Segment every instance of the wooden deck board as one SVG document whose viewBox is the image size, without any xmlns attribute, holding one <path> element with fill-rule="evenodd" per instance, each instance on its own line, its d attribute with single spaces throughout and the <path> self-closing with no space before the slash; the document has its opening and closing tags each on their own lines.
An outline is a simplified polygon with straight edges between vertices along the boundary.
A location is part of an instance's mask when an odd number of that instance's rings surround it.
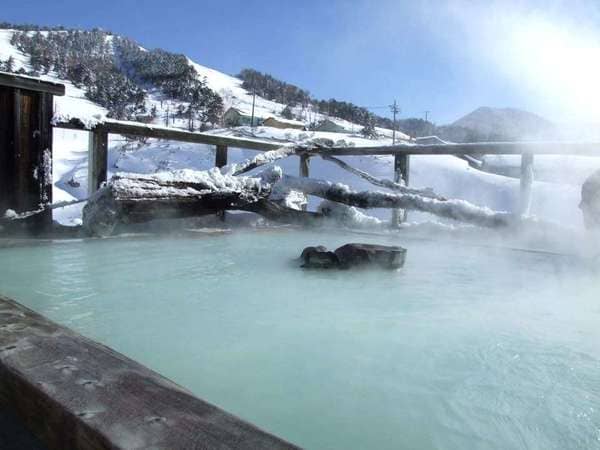
<svg viewBox="0 0 600 450">
<path fill-rule="evenodd" d="M 188 391 L 138 363 L 104 346 L 55 323 L 11 300 L 0 296 L 0 407 L 13 411 L 41 441 L 51 449 L 206 449 L 291 449 L 296 447 L 194 396 Z"/>
</svg>

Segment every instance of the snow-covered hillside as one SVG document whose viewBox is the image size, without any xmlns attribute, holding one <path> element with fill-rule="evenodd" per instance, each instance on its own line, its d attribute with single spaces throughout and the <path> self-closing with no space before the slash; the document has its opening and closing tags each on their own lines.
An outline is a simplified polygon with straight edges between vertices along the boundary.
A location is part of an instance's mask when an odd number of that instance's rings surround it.
<svg viewBox="0 0 600 450">
<path fill-rule="evenodd" d="M 410 184 L 416 187 L 430 187 L 445 196 L 460 198 L 495 209 L 508 211 L 516 209 L 518 201 L 519 180 L 482 172 L 468 166 L 466 162 L 451 156 L 419 156 L 411 158 Z M 566 156 L 549 158 L 536 157 L 536 166 L 543 169 L 545 182 L 534 182 L 532 213 L 545 219 L 580 228 L 582 224 L 578 208 L 581 182 L 600 165 L 600 161 Z M 214 165 L 214 150 L 211 146 L 152 140 L 144 143 L 127 141 L 121 136 L 111 136 L 109 144 L 109 176 L 120 171 L 146 173 L 183 168 L 206 169 Z M 86 132 L 56 129 L 54 136 L 54 201 L 86 198 L 88 136 Z M 263 127 L 214 130 L 213 133 L 254 136 L 279 142 L 295 142 L 324 137 L 340 144 L 358 146 L 391 144 L 391 130 L 379 130 L 381 137 L 375 140 L 366 140 L 357 133 L 361 126 L 345 122 L 346 133 L 332 133 L 286 130 Z M 55 98 L 55 113 L 61 118 L 77 117 L 90 123 L 104 120 L 107 110 L 86 99 L 83 91 L 50 73 L 41 77 L 66 84 L 66 96 Z M 207 85 L 223 97 L 225 108 L 232 106 L 244 109 L 251 108 L 252 95 L 241 87 L 241 80 L 203 66 L 190 60 L 189 62 L 206 81 Z M 357 189 L 374 189 L 371 185 L 328 162 L 313 157 L 311 164 L 311 176 L 345 183 Z M 393 178 L 393 162 L 391 157 L 345 157 L 350 163 L 379 177 Z M 10 44 L 11 30 L 0 30 L 0 60 L 5 60 L 12 56 L 17 69 L 21 67 L 29 71 L 28 58 Z M 158 111 L 156 122 L 164 124 L 168 113 L 177 110 L 176 102 L 163 98 L 159 92 L 149 92 L 147 98 L 149 108 L 155 106 Z M 256 96 L 256 115 L 279 115 L 285 106 Z M 63 223 L 75 224 L 80 221 L 81 205 L 55 211 L 55 218 Z M 230 149 L 229 162 L 236 162 L 254 155 L 255 151 Z M 296 174 L 298 170 L 298 159 L 293 157 L 277 163 L 287 172 Z M 427 220 L 432 219 L 422 214 L 410 214 L 411 220 Z M 389 211 L 369 211 L 380 217 L 389 217 Z M 185 120 L 176 121 L 169 126 L 186 126 Z M 565 173 L 564 167 L 578 167 L 573 173 Z"/>
</svg>

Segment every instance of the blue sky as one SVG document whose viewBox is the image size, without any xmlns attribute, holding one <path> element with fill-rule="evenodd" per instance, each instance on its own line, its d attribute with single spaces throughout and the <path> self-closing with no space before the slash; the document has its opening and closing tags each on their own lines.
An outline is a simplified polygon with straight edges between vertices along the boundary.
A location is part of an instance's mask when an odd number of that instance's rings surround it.
<svg viewBox="0 0 600 450">
<path fill-rule="evenodd" d="M 600 91 L 595 86 L 600 76 L 600 46 L 600 1 L 523 1 L 511 0 L 465 1 L 338 0 L 320 1 L 244 1 L 232 0 L 210 1 L 104 1 L 87 2 L 68 0 L 58 2 L 22 0 L 4 2 L 0 14 L 0 20 L 86 28 L 99 27 L 129 36 L 149 48 L 158 47 L 186 54 L 199 63 L 232 74 L 244 67 L 252 67 L 303 87 L 319 98 L 338 98 L 366 106 L 388 105 L 396 98 L 402 109 L 402 116 L 423 116 L 425 110 L 431 111 L 430 116 L 437 124 L 450 122 L 479 106 L 514 107 L 527 109 L 555 120 L 592 120 L 600 117 Z M 373 109 L 380 114 L 385 109 Z"/>
</svg>

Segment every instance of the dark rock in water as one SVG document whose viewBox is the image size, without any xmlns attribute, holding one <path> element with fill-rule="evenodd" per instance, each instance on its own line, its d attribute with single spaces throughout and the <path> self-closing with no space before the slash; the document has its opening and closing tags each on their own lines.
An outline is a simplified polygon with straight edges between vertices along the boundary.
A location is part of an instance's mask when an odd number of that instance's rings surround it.
<svg viewBox="0 0 600 450">
<path fill-rule="evenodd" d="M 322 246 L 317 246 L 313 247 L 308 247 L 304 249 L 301 255 L 301 259 L 303 263 L 302 268 L 328 268 L 337 267 L 339 264 L 337 257 L 334 252 L 328 251 L 326 247 Z"/>
<path fill-rule="evenodd" d="M 406 249 L 398 246 L 387 246 L 371 244 L 351 243 L 340 247 L 334 251 L 337 257 L 341 268 L 346 268 L 364 266 L 375 266 L 386 269 L 398 269 L 404 265 L 406 253 Z"/>
<path fill-rule="evenodd" d="M 305 248 L 302 252 L 300 257 L 303 261 L 306 260 L 307 256 L 312 253 L 317 252 L 326 252 L 328 251 L 326 247 L 321 245 L 317 245 L 319 246 L 310 246 Z"/>
<path fill-rule="evenodd" d="M 585 182 L 582 187 L 581 200 L 580 207 L 582 211 L 586 228 L 591 229 L 600 230 L 600 170 L 592 174 Z"/>
<path fill-rule="evenodd" d="M 396 246 L 386 246 L 370 244 L 351 243 L 340 247 L 333 252 L 329 251 L 323 246 L 308 247 L 303 250 L 300 259 L 303 261 L 302 268 L 338 268 L 345 269 L 354 267 L 373 266 L 386 269 L 398 269 L 404 265 L 406 253 L 406 249 Z"/>
</svg>

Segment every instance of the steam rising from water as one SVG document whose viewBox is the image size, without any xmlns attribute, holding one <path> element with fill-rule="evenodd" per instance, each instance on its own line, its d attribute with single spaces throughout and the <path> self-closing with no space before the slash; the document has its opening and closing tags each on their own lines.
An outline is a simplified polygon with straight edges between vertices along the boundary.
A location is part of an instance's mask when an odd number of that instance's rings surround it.
<svg viewBox="0 0 600 450">
<path fill-rule="evenodd" d="M 509 2 L 503 1 L 483 2 L 478 5 L 463 1 L 451 3 L 448 9 L 449 19 L 464 29 L 465 44 L 474 57 L 489 62 L 501 74 L 507 77 L 525 99 L 533 99 L 539 106 L 539 112 L 559 121 L 571 121 L 588 122 L 600 121 L 600 38 L 599 25 L 600 7 L 597 2 Z"/>
</svg>

